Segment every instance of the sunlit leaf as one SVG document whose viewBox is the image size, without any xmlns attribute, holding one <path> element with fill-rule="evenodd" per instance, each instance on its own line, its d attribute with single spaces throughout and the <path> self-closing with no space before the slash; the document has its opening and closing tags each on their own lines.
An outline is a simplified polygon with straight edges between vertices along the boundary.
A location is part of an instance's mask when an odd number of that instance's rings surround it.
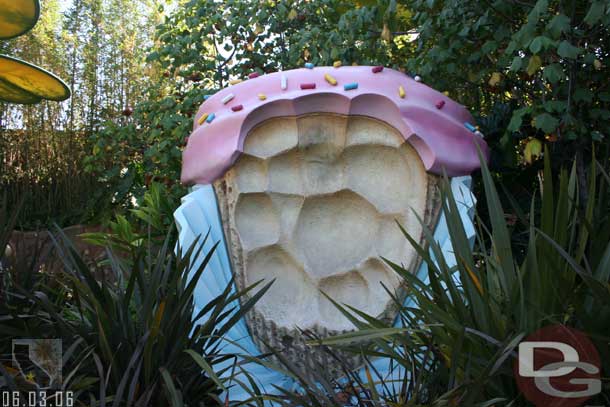
<svg viewBox="0 0 610 407">
<path fill-rule="evenodd" d="M 541 142 L 537 139 L 531 139 L 526 145 L 524 152 L 524 158 L 527 163 L 530 164 L 537 158 L 541 155 L 542 150 L 542 146 Z"/>
<path fill-rule="evenodd" d="M 386 41 L 389 42 L 391 39 L 392 35 L 390 30 L 387 24 L 384 24 L 383 29 L 381 34 L 381 38 Z"/>
<path fill-rule="evenodd" d="M 40 6 L 38 0 L 0 0 L 0 39 L 8 39 L 16 37 L 23 34 L 33 28 L 37 21 L 40 13 Z"/>
<path fill-rule="evenodd" d="M 542 65 L 542 61 L 540 57 L 537 55 L 535 55 L 530 58 L 527 68 L 527 71 L 528 75 L 532 76 L 540 67 Z"/>
<path fill-rule="evenodd" d="M 502 80 L 502 76 L 501 73 L 497 72 L 493 72 L 488 82 L 490 86 L 494 87 L 498 85 L 501 81 Z"/>
</svg>

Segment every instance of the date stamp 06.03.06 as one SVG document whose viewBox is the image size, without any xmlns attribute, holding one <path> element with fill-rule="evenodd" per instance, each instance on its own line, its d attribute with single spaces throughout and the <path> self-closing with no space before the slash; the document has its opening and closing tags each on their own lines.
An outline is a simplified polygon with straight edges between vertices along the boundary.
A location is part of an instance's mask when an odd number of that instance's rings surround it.
<svg viewBox="0 0 610 407">
<path fill-rule="evenodd" d="M 0 390 L 0 406 L 5 407 L 74 407 L 74 395 L 72 391 L 51 391 L 39 390 L 21 392 L 17 391 Z"/>
</svg>

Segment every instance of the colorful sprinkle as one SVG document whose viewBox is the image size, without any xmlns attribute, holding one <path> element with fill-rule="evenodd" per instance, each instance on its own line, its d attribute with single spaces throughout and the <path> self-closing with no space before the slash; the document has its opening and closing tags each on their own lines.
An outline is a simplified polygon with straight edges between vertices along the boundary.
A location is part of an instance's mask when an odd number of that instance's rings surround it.
<svg viewBox="0 0 610 407">
<path fill-rule="evenodd" d="M 316 84 L 314 83 L 304 83 L 299 85 L 302 90 L 309 89 L 314 89 L 316 88 Z"/>
<path fill-rule="evenodd" d="M 206 120 L 207 123 L 211 123 L 215 118 L 215 113 L 210 113 Z"/>
<path fill-rule="evenodd" d="M 204 100 L 206 100 L 206 101 L 213 95 L 209 95 L 207 94 L 205 95 L 204 96 Z"/>
<path fill-rule="evenodd" d="M 382 66 L 376 66 L 372 68 L 372 73 L 379 73 L 383 71 L 384 67 Z"/>
<path fill-rule="evenodd" d="M 342 62 L 339 60 L 338 60 L 334 62 L 333 65 L 334 68 L 338 68 L 342 66 Z"/>
<path fill-rule="evenodd" d="M 261 100 L 266 100 L 267 98 L 267 96 L 265 94 L 261 93 L 259 94 L 258 95 L 258 99 Z"/>
<path fill-rule="evenodd" d="M 185 144 L 188 144 L 189 138 L 189 136 L 186 136 L 185 139 Z"/>
<path fill-rule="evenodd" d="M 443 94 L 448 97 L 449 95 L 449 91 L 444 91 Z"/>
<path fill-rule="evenodd" d="M 282 75 L 281 78 L 281 88 L 282 90 L 286 90 L 287 88 L 287 79 L 285 75 Z"/>
<path fill-rule="evenodd" d="M 400 98 L 405 98 L 406 94 L 404 87 L 401 84 L 398 89 L 398 93 Z"/>
<path fill-rule="evenodd" d="M 337 83 L 336 79 L 329 74 L 325 74 L 324 77 L 326 81 L 330 84 L 334 86 L 338 84 Z"/>
<path fill-rule="evenodd" d="M 234 80 L 230 80 L 229 83 L 230 85 L 234 85 L 242 82 L 242 80 L 240 79 L 232 79 Z"/>
<path fill-rule="evenodd" d="M 469 131 L 474 132 L 478 129 L 475 126 L 468 122 L 464 122 L 464 125 Z"/>
<path fill-rule="evenodd" d="M 257 72 L 253 72 L 248 75 L 249 80 L 250 79 L 253 79 L 259 77 L 260 75 L 261 74 Z"/>
<path fill-rule="evenodd" d="M 238 105 L 231 107 L 231 109 L 234 113 L 235 112 L 239 111 L 243 109 L 243 105 L 239 104 L 241 105 Z"/>
<path fill-rule="evenodd" d="M 421 82 L 422 79 L 421 78 L 419 75 L 415 75 L 414 80 L 417 82 Z"/>
<path fill-rule="evenodd" d="M 314 68 L 314 64 L 312 63 L 305 63 L 304 67 L 308 69 L 312 69 Z"/>
<path fill-rule="evenodd" d="M 208 117 L 209 114 L 208 113 L 204 113 L 198 120 L 198 124 L 201 125 L 205 122 Z"/>
<path fill-rule="evenodd" d="M 353 82 L 344 85 L 344 90 L 348 91 L 349 90 L 353 90 L 358 88 L 358 84 L 357 82 Z"/>
<path fill-rule="evenodd" d="M 439 101 L 436 105 L 437 110 L 438 109 L 442 109 L 445 104 L 445 101 L 441 101 L 443 100 Z"/>
<path fill-rule="evenodd" d="M 231 93 L 231 94 L 226 95 L 222 100 L 223 105 L 224 104 L 227 104 L 229 102 L 234 98 L 234 94 Z"/>
<path fill-rule="evenodd" d="M 482 138 L 484 138 L 484 137 L 483 133 L 478 130 L 477 130 L 473 133 L 476 135 Z"/>
</svg>

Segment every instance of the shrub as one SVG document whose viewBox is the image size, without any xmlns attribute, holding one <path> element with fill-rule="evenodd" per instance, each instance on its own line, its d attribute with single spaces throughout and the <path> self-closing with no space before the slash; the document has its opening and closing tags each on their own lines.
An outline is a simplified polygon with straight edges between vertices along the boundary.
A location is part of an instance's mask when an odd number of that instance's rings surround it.
<svg viewBox="0 0 610 407">
<path fill-rule="evenodd" d="M 22 229 L 34 229 L 50 227 L 54 223 L 67 226 L 108 218 L 112 204 L 112 194 L 102 188 L 103 184 L 95 174 L 88 173 L 83 169 L 85 158 L 91 148 L 86 133 L 53 130 L 47 131 L 32 131 L 10 130 L 0 128 L 0 189 L 6 194 L 9 213 L 18 213 L 17 226 Z M 23 204 L 17 208 L 21 199 Z"/>
<path fill-rule="evenodd" d="M 207 235 L 188 249 L 176 248 L 180 256 L 175 255 L 171 231 L 161 240 L 159 228 L 165 228 L 162 215 L 156 210 L 164 205 L 158 201 L 158 189 L 154 188 L 144 200 L 151 205 L 140 208 L 135 215 L 142 225 L 132 225 L 120 219 L 113 224 L 114 231 L 104 237 L 99 233 L 88 237 L 100 240 L 118 250 L 108 249 L 107 266 L 111 279 L 98 281 L 68 239 L 58 229 L 57 246 L 64 264 L 65 272 L 58 276 L 48 276 L 35 270 L 34 274 L 41 275 L 40 282 L 31 287 L 7 287 L 2 296 L 20 297 L 20 304 L 3 303 L 0 331 L 7 335 L 3 345 L 16 337 L 53 337 L 62 339 L 66 350 L 63 388 L 72 391 L 82 405 L 147 406 L 218 405 L 223 403 L 219 397 L 231 375 L 233 356 L 222 352 L 223 335 L 252 306 L 248 305 L 235 312 L 235 304 L 243 294 L 254 289 L 256 285 L 238 293 L 230 283 L 224 292 L 195 313 L 193 291 L 216 247 L 204 255 L 204 261 L 196 265 L 190 263 L 191 254 L 201 251 Z M 1 372 L 11 390 L 22 390 L 9 369 L 3 368 Z M 250 297 L 252 305 L 268 288 L 268 284 Z M 57 280 L 57 296 L 43 281 Z M 146 230 L 141 236 L 137 228 Z"/>
</svg>

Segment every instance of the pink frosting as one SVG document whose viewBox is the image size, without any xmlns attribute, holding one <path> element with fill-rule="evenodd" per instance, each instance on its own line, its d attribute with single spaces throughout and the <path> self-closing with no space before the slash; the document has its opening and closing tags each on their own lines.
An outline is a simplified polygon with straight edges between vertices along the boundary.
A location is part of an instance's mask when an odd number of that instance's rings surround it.
<svg viewBox="0 0 610 407">
<path fill-rule="evenodd" d="M 442 174 L 443 170 L 450 176 L 468 175 L 480 166 L 475 143 L 479 145 L 484 154 L 488 157 L 488 148 L 485 141 L 463 126 L 465 122 L 473 123 L 473 119 L 465 107 L 455 102 L 443 94 L 397 71 L 386 68 L 375 74 L 370 66 L 348 66 L 339 68 L 327 67 L 304 68 L 264 75 L 236 84 L 218 92 L 201 105 L 194 121 L 194 128 L 183 154 L 181 181 L 187 184 L 208 184 L 220 177 L 233 165 L 243 150 L 245 138 L 253 127 L 265 120 L 275 117 L 300 115 L 321 112 L 366 116 L 383 121 L 397 129 L 419 154 L 426 169 L 433 173 Z M 203 114 L 216 115 L 211 123 L 198 123 Z M 338 81 L 335 87 L 325 80 L 325 73 L 330 75 Z M 344 90 L 344 84 L 358 82 L 358 89 Z M 316 83 L 315 89 L 301 89 L 300 84 Z M 282 76 L 286 77 L 287 85 L 286 90 L 281 89 Z M 399 86 L 403 86 L 406 96 L 402 99 L 399 94 Z M 226 104 L 222 101 L 231 93 L 235 96 Z M 232 106 L 243 105 L 241 110 L 233 111 Z M 260 100 L 258 94 L 265 94 L 266 100 Z"/>
</svg>

